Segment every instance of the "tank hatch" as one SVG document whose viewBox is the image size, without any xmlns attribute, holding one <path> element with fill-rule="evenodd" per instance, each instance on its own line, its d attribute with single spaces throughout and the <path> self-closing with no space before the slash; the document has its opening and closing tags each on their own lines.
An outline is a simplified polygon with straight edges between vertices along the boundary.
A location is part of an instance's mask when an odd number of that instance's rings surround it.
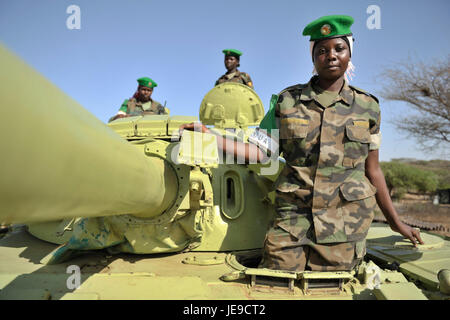
<svg viewBox="0 0 450 320">
<path fill-rule="evenodd" d="M 231 82 L 226 82 L 216 86 L 205 95 L 200 107 L 200 119 L 203 124 L 208 125 L 212 125 L 218 128 L 224 129 L 237 128 L 246 128 L 249 126 L 258 126 L 264 116 L 264 107 L 261 100 L 254 90 L 243 84 Z"/>
<path fill-rule="evenodd" d="M 407 240 L 397 233 L 395 233 L 383 224 L 373 224 L 369 231 L 367 238 L 367 253 L 370 258 L 374 260 L 381 266 L 386 268 L 395 269 L 403 273 L 410 279 L 418 283 L 425 289 L 435 291 L 439 291 L 439 284 L 438 275 L 439 271 L 450 269 L 450 246 L 448 242 L 438 236 L 423 232 L 421 232 L 421 237 L 426 244 L 415 247 Z"/>
</svg>

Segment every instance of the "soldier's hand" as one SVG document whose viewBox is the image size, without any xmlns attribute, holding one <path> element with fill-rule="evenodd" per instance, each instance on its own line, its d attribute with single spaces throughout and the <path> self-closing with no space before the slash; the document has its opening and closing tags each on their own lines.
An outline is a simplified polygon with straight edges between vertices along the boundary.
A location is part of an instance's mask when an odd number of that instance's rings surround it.
<svg viewBox="0 0 450 320">
<path fill-rule="evenodd" d="M 210 133 L 210 131 L 207 127 L 200 123 L 192 123 L 188 124 L 184 124 L 180 126 L 179 131 L 180 136 L 182 135 L 183 131 L 183 130 L 187 130 L 205 133 Z"/>
<path fill-rule="evenodd" d="M 393 223 L 390 225 L 392 230 L 401 234 L 406 238 L 408 238 L 413 244 L 416 248 L 418 241 L 420 244 L 424 244 L 420 236 L 420 231 L 414 228 L 413 228 L 406 224 L 400 221 Z"/>
<path fill-rule="evenodd" d="M 114 116 L 112 120 L 117 120 L 115 119 L 129 117 L 129 115 L 125 114 L 116 114 L 118 115 Z"/>
</svg>

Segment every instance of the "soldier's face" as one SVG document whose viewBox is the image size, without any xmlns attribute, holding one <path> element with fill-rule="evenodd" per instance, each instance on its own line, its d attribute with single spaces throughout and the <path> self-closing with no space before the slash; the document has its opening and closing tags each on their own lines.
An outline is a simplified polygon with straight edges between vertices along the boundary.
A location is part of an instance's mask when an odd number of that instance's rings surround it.
<svg viewBox="0 0 450 320">
<path fill-rule="evenodd" d="M 229 71 L 234 69 L 238 67 L 239 61 L 236 57 L 227 55 L 226 57 L 225 55 L 225 59 L 224 61 L 226 69 Z"/>
<path fill-rule="evenodd" d="M 350 50 L 346 42 L 341 38 L 334 38 L 332 39 L 324 40 L 316 44 L 313 54 L 314 60 L 314 65 L 319 76 L 324 79 L 335 80 L 343 76 L 347 69 L 350 58 Z"/>
<path fill-rule="evenodd" d="M 141 86 L 139 89 L 139 94 L 141 102 L 142 101 L 149 101 L 153 90 L 152 88 L 144 87 Z"/>
</svg>

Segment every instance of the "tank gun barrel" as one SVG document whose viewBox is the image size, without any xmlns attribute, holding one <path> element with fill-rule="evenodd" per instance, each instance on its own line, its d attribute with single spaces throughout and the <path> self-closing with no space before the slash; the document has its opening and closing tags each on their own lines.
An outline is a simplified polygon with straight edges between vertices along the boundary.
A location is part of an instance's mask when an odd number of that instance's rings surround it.
<svg viewBox="0 0 450 320">
<path fill-rule="evenodd" d="M 171 203 L 176 194 L 171 194 L 172 188 L 164 187 L 176 183 L 176 179 L 167 172 L 164 160 L 145 156 L 143 152 L 126 141 L 76 102 L 15 56 L 0 44 L 0 103 L 1 107 L 0 128 L 1 153 L 0 162 L 0 222 L 23 222 L 48 221 L 73 217 L 93 217 L 123 214 L 155 216 L 164 211 Z"/>
</svg>

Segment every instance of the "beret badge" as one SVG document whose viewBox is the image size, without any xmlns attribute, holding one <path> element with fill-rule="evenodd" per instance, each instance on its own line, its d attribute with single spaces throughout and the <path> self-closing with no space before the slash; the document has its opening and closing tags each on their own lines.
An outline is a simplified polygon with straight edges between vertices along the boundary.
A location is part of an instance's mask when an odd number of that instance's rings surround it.
<svg viewBox="0 0 450 320">
<path fill-rule="evenodd" d="M 320 30 L 321 34 L 325 36 L 330 34 L 331 32 L 331 26 L 328 24 L 324 24 L 321 28 Z"/>
</svg>

